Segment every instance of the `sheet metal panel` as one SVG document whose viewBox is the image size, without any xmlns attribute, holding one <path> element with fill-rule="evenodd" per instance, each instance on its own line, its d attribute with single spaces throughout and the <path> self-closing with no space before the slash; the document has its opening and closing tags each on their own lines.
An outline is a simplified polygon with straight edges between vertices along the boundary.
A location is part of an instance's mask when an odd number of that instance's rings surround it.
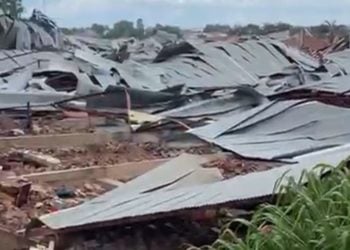
<svg viewBox="0 0 350 250">
<path fill-rule="evenodd" d="M 306 54 L 301 52 L 301 51 L 291 47 L 288 47 L 284 44 L 282 42 L 276 41 L 271 40 L 271 43 L 280 48 L 287 56 L 291 58 L 295 61 L 306 70 L 311 71 L 312 71 L 320 66 L 319 61 L 318 61 L 314 58 Z"/>
<path fill-rule="evenodd" d="M 350 49 L 348 49 L 346 50 L 330 54 L 326 56 L 326 59 L 330 60 L 336 64 L 341 68 L 345 70 L 349 75 L 350 71 Z"/>
<path fill-rule="evenodd" d="M 237 115 L 224 119 L 207 126 L 190 131 L 193 134 L 203 139 L 246 157 L 266 159 L 272 159 L 291 158 L 323 148 L 331 147 L 345 144 L 350 138 L 350 129 L 347 125 L 350 121 L 350 110 L 348 109 L 324 104 L 316 102 L 292 101 L 269 103 Z"/>
<path fill-rule="evenodd" d="M 234 116 L 226 117 L 220 120 L 209 125 L 193 129 L 188 132 L 199 137 L 206 140 L 211 140 L 219 136 L 227 131 L 232 128 L 238 125 L 242 121 L 248 119 L 253 116 L 274 105 L 275 105 L 275 102 L 266 102 L 253 109 L 241 113 Z"/>
<path fill-rule="evenodd" d="M 209 118 L 217 115 L 229 113 L 231 114 L 252 108 L 256 105 L 260 104 L 260 100 L 250 96 L 246 95 L 237 95 L 232 95 L 216 98 L 200 101 L 196 101 L 187 105 L 157 114 L 163 117 L 182 118 L 194 118 L 198 117 L 201 118 L 205 117 Z"/>
<path fill-rule="evenodd" d="M 90 227 L 99 226 L 103 223 L 110 222 L 117 223 L 131 218 L 135 221 L 147 218 L 146 216 L 152 215 L 152 218 L 165 216 L 169 213 L 186 209 L 214 206 L 267 196 L 273 194 L 275 187 L 275 183 L 282 177 L 281 185 L 286 184 L 289 178 L 292 177 L 298 180 L 301 177 L 304 170 L 312 170 L 314 166 L 320 162 L 326 164 L 336 165 L 349 156 L 350 152 L 350 144 L 340 147 L 326 150 L 296 158 L 297 164 L 288 165 L 263 172 L 253 173 L 243 176 L 239 176 L 232 179 L 216 183 L 178 189 L 174 190 L 160 191 L 152 193 L 131 195 L 129 194 L 123 194 L 112 196 L 108 194 L 100 196 L 97 200 L 93 200 L 77 207 L 42 216 L 40 220 L 51 229 L 58 230 L 79 230 L 80 226 Z M 320 169 L 314 169 L 313 171 L 319 175 Z"/>
<path fill-rule="evenodd" d="M 253 86 L 257 83 L 259 75 L 268 75 L 276 72 L 280 72 L 284 67 L 289 65 L 286 58 L 283 59 L 283 55 L 266 41 L 251 41 L 239 46 L 231 44 L 205 44 L 195 45 L 199 53 L 189 54 L 182 54 L 176 55 L 160 63 L 150 63 L 140 64 L 132 60 L 128 60 L 121 64 L 105 59 L 86 51 L 78 50 L 74 53 L 76 57 L 99 68 L 104 68 L 108 70 L 115 68 L 131 87 L 135 88 L 144 89 L 161 90 L 181 84 L 191 88 L 224 87 L 230 87 L 244 84 Z M 226 50 L 230 55 L 223 51 Z M 221 46 L 225 50 L 220 49 Z"/>
<path fill-rule="evenodd" d="M 104 69 L 108 71 L 113 68 L 117 70 L 120 75 L 128 84 L 131 88 L 146 89 L 157 91 L 183 84 L 190 88 L 227 87 L 231 87 L 243 85 L 256 86 L 260 77 L 280 72 L 290 64 L 285 56 L 273 46 L 270 40 L 261 40 L 257 41 L 250 41 L 240 44 L 219 43 L 203 44 L 199 44 L 193 45 L 198 52 L 173 55 L 162 62 L 158 63 L 151 63 L 145 62 L 141 64 L 131 59 L 127 60 L 122 64 L 106 59 L 94 54 L 90 51 L 76 50 L 75 55 L 76 58 L 91 64 L 97 68 Z M 299 55 L 301 59 L 304 56 Z"/>
<path fill-rule="evenodd" d="M 349 92 L 350 90 L 350 76 L 348 75 L 344 75 L 336 77 L 324 76 L 321 75 L 321 80 L 317 82 L 307 82 L 305 85 L 296 87 L 295 88 L 291 88 L 285 91 L 274 93 L 277 94 L 285 92 L 288 93 L 289 91 L 300 90 L 304 89 L 307 90 L 311 90 L 328 92 L 340 94 L 344 94 Z"/>
</svg>

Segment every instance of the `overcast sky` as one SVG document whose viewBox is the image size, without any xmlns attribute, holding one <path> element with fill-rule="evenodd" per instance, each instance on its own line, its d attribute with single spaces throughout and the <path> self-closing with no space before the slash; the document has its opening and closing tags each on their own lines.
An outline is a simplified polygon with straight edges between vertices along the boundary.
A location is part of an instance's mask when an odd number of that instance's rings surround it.
<svg viewBox="0 0 350 250">
<path fill-rule="evenodd" d="M 110 25 L 119 20 L 124 19 L 133 21 L 140 17 L 143 18 L 145 25 L 149 26 L 157 23 L 178 25 L 183 27 L 194 28 L 198 28 L 203 26 L 208 23 L 237 24 L 275 22 L 280 21 L 303 25 L 317 24 L 327 20 L 335 20 L 339 23 L 350 24 L 350 0 L 237 0 L 23 0 L 28 15 L 34 7 L 43 10 L 61 26 L 71 27 L 84 26 L 88 26 L 94 23 L 106 24 Z"/>
</svg>

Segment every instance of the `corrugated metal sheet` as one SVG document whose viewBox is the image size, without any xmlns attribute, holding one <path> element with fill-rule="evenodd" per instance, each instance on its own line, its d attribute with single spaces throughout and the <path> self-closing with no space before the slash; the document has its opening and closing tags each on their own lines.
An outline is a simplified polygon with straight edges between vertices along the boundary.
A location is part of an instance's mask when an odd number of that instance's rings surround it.
<svg viewBox="0 0 350 250">
<path fill-rule="evenodd" d="M 350 90 L 350 76 L 348 75 L 344 75 L 336 77 L 325 76 L 321 75 L 321 80 L 316 82 L 312 82 L 305 85 L 289 89 L 289 91 L 299 90 L 303 89 L 307 90 L 311 90 L 329 92 L 339 94 L 345 94 L 349 92 Z"/>
<path fill-rule="evenodd" d="M 280 48 L 285 54 L 287 56 L 294 60 L 296 62 L 306 70 L 313 71 L 314 69 L 319 67 L 320 65 L 319 61 L 318 61 L 314 58 L 298 50 L 287 46 L 281 42 L 275 41 L 273 41 L 274 46 L 276 46 Z"/>
<path fill-rule="evenodd" d="M 226 115 L 231 115 L 245 111 L 259 105 L 265 101 L 264 97 L 255 92 L 251 93 L 242 89 L 226 95 L 201 101 L 195 101 L 186 105 L 170 110 L 157 114 L 163 117 L 169 117 L 181 119 L 185 118 L 188 119 L 201 119 L 205 118 L 218 119 Z"/>
<path fill-rule="evenodd" d="M 330 60 L 336 64 L 341 68 L 345 70 L 349 75 L 350 71 L 350 49 L 348 49 L 346 50 L 330 54 L 326 56 L 326 59 Z"/>
<path fill-rule="evenodd" d="M 60 32 L 57 30 L 59 29 L 49 32 L 42 27 L 38 25 L 32 20 L 14 20 L 4 15 L 0 17 L 0 24 L 3 34 L 0 39 L 1 39 L 1 49 L 14 49 L 23 50 L 51 48 L 60 48 Z"/>
<path fill-rule="evenodd" d="M 345 144 L 350 140 L 350 129 L 347 125 L 350 121 L 350 109 L 337 107 L 316 102 L 294 101 L 285 101 L 281 102 L 267 103 L 256 108 L 218 121 L 210 125 L 196 129 L 190 132 L 199 137 L 243 156 L 264 159 L 278 159 L 291 158 L 324 148 L 332 147 Z"/>
<path fill-rule="evenodd" d="M 271 41 L 267 40 L 260 40 L 256 41 L 250 41 L 240 44 L 221 43 L 199 44 L 189 44 L 197 50 L 181 52 L 181 48 L 170 53 L 168 58 L 163 58 L 162 62 L 152 63 L 141 63 L 131 60 L 127 60 L 122 64 L 117 63 L 103 58 L 88 51 L 76 50 L 75 57 L 91 64 L 98 68 L 102 68 L 108 71 L 114 68 L 127 83 L 130 87 L 140 89 L 161 90 L 183 84 L 190 88 L 227 87 L 233 87 L 243 85 L 255 86 L 261 76 L 266 76 L 275 73 L 281 72 L 283 68 L 291 65 L 284 53 L 281 53 Z M 302 56 L 295 52 L 301 62 L 308 61 Z M 310 61 L 306 68 L 308 69 L 313 66 Z"/>
<path fill-rule="evenodd" d="M 213 184 L 209 184 L 167 191 L 160 191 L 151 193 L 131 195 L 127 193 L 113 196 L 108 193 L 77 207 L 42 216 L 40 220 L 51 229 L 58 230 L 78 230 L 82 228 L 103 226 L 103 223 L 117 224 L 129 219 L 135 221 L 144 219 L 151 215 L 154 218 L 167 216 L 167 213 L 179 211 L 186 209 L 214 206 L 267 196 L 273 194 L 276 181 L 285 176 L 281 184 L 285 184 L 289 177 L 300 178 L 304 170 L 311 170 L 316 164 L 320 163 L 336 165 L 342 160 L 349 156 L 350 152 L 350 145 L 343 146 L 322 151 L 296 158 L 299 163 L 285 166 L 262 172 L 254 173 Z M 318 173 L 320 170 L 313 170 Z"/>
</svg>

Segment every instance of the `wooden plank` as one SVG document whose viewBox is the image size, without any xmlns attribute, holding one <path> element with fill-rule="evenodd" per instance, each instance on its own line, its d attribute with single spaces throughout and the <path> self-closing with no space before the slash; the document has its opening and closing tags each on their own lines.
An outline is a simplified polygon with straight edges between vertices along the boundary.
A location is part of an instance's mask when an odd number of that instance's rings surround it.
<svg viewBox="0 0 350 250">
<path fill-rule="evenodd" d="M 106 178 L 102 178 L 104 179 L 98 179 L 97 182 L 99 184 L 104 188 L 108 190 L 115 189 L 113 188 L 121 187 L 125 185 L 125 183 L 114 179 Z"/>
<path fill-rule="evenodd" d="M 108 133 L 75 133 L 73 134 L 67 134 L 45 135 L 32 136 L 10 137 L 0 137 L 0 149 L 23 148 L 29 149 L 44 148 L 72 147 L 76 147 L 89 145 L 94 144 L 102 144 L 106 143 L 112 139 L 112 136 Z"/>
<path fill-rule="evenodd" d="M 139 176 L 175 158 L 169 158 L 167 159 L 160 159 L 147 161 L 135 162 L 130 162 L 126 163 L 107 166 L 99 166 L 86 168 L 72 169 L 66 170 L 45 172 L 13 177 L 8 177 L 11 179 L 23 178 L 33 182 L 40 183 L 64 183 L 78 181 L 93 180 L 109 178 L 118 180 L 122 182 L 126 182 Z M 206 157 L 209 161 L 224 157 L 226 154 L 218 153 L 220 154 L 205 155 L 202 157 Z"/>
<path fill-rule="evenodd" d="M 84 181 L 97 179 L 110 178 L 117 179 L 121 181 L 127 181 L 141 175 L 154 168 L 168 161 L 170 159 L 162 159 L 158 160 L 147 161 L 127 163 L 102 167 L 100 166 L 85 168 L 74 169 L 58 171 L 52 171 L 48 172 L 25 175 L 18 177 L 8 177 L 11 179 L 23 178 L 33 182 L 42 183 L 47 183 L 68 182 L 80 180 Z"/>
</svg>

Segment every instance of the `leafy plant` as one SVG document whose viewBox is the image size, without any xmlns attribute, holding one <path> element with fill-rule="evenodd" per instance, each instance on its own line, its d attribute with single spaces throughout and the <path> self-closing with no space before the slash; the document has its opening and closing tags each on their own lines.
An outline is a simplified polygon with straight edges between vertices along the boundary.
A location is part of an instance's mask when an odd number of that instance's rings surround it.
<svg viewBox="0 0 350 250">
<path fill-rule="evenodd" d="M 305 172 L 298 182 L 290 180 L 289 184 L 281 188 L 280 192 L 280 196 L 276 205 L 264 205 L 256 212 L 251 221 L 241 220 L 234 220 L 247 228 L 247 233 L 244 239 L 239 239 L 234 232 L 226 227 L 217 241 L 211 246 L 206 246 L 198 249 L 219 250 L 251 250 L 255 249 L 264 250 L 285 249 L 294 250 L 322 249 L 329 250 L 333 249 L 342 250 L 350 249 L 350 178 L 346 165 L 347 161 L 344 161 L 336 168 L 329 166 L 321 165 L 316 167 L 315 172 L 309 173 Z M 328 173 L 323 179 L 314 173 L 319 171 Z M 307 185 L 304 184 L 307 179 Z"/>
</svg>

